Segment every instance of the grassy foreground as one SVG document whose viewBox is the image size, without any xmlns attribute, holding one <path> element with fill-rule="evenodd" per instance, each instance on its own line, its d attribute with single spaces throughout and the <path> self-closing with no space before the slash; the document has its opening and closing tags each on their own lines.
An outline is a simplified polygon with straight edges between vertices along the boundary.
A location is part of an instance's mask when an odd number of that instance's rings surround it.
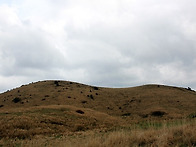
<svg viewBox="0 0 196 147">
<path fill-rule="evenodd" d="M 175 122 L 165 122 L 158 126 L 156 123 L 149 123 L 151 122 L 146 123 L 147 128 L 143 128 L 141 124 L 135 124 L 129 127 L 119 128 L 118 129 L 101 131 L 101 130 L 80 131 L 67 135 L 62 135 L 48 136 L 38 135 L 32 138 L 26 139 L 13 139 L 5 138 L 0 140 L 0 146 L 15 146 L 20 147 L 24 146 L 24 147 L 28 146 L 37 147 L 41 146 L 45 146 L 76 147 L 110 147 L 108 146 L 117 147 L 143 146 L 179 146 L 183 147 L 188 146 L 196 146 L 196 119 L 188 119 L 190 120 L 179 121 L 179 123 Z"/>
</svg>

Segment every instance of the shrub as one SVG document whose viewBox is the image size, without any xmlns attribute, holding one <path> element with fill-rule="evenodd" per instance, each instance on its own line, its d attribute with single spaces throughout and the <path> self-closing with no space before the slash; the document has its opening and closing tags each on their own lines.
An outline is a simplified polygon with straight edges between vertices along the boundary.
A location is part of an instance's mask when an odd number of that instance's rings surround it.
<svg viewBox="0 0 196 147">
<path fill-rule="evenodd" d="M 54 83 L 56 86 L 60 86 L 59 83 L 59 81 L 54 81 Z"/>
<path fill-rule="evenodd" d="M 80 102 L 84 104 L 88 102 L 84 100 L 85 101 L 82 101 Z"/>
<path fill-rule="evenodd" d="M 93 87 L 94 90 L 99 90 L 99 88 L 97 87 Z"/>
<path fill-rule="evenodd" d="M 126 114 L 122 114 L 122 116 L 130 116 L 132 114 L 130 113 L 124 113 Z"/>
<path fill-rule="evenodd" d="M 89 97 L 92 99 L 94 99 L 93 95 L 91 94 Z"/>
<path fill-rule="evenodd" d="M 13 99 L 12 102 L 17 103 L 21 101 L 21 100 L 22 99 L 17 97 Z"/>
<path fill-rule="evenodd" d="M 151 113 L 152 116 L 161 117 L 166 114 L 165 112 L 161 111 L 155 111 Z"/>
<path fill-rule="evenodd" d="M 76 110 L 76 112 L 80 114 L 84 114 L 85 113 L 81 110 Z"/>
</svg>

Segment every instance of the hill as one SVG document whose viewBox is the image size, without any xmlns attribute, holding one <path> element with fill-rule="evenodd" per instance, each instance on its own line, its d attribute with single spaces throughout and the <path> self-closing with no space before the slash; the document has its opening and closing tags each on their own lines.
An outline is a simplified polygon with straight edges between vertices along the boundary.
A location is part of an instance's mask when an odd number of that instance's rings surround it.
<svg viewBox="0 0 196 147">
<path fill-rule="evenodd" d="M 181 120 L 189 118 L 196 118 L 196 92 L 189 89 L 184 88 L 159 85 L 148 85 L 126 88 L 108 88 L 91 86 L 68 81 L 42 81 L 40 82 L 32 83 L 0 94 L 0 138 L 21 138 L 19 139 L 31 138 L 37 135 L 67 135 L 83 131 L 94 131 L 103 132 L 117 128 L 125 128 L 133 126 L 132 124 L 136 124 L 143 125 L 150 121 L 158 124 L 159 122 L 166 121 Z"/>
<path fill-rule="evenodd" d="M 114 116 L 129 116 L 134 118 L 137 117 L 151 117 L 154 111 L 162 111 L 164 114 L 161 116 L 168 118 L 184 117 L 191 113 L 196 111 L 196 92 L 183 88 L 173 87 L 161 85 L 146 85 L 137 87 L 127 88 L 105 88 L 90 86 L 82 84 L 72 82 L 62 81 L 43 81 L 41 82 L 32 83 L 28 85 L 24 85 L 19 88 L 14 89 L 4 93 L 0 94 L 0 102 L 1 110 L 6 110 L 16 108 L 28 108 L 34 106 L 64 105 L 74 106 L 81 108 L 87 108 Z"/>
</svg>

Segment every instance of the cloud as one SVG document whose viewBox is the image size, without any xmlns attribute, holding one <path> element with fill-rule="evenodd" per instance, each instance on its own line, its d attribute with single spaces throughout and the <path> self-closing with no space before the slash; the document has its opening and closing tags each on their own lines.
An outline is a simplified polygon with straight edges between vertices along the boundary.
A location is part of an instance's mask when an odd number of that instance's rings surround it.
<svg viewBox="0 0 196 147">
<path fill-rule="evenodd" d="M 194 0 L 190 0 L 186 1 L 182 0 L 175 1 L 163 0 L 158 1 L 154 0 L 143 1 L 141 0 L 126 0 L 122 1 L 116 0 L 96 0 L 92 1 L 88 0 L 81 1 L 77 0 L 73 1 L 69 0 L 64 1 L 60 0 L 54 1 L 40 1 L 20 0 L 9 3 L 0 4 L 0 60 L 2 64 L 0 66 L 0 75 L 2 79 L 11 80 L 17 77 L 23 82 L 29 82 L 33 80 L 52 79 L 60 79 L 69 80 L 102 86 L 120 87 L 133 86 L 150 83 L 170 84 L 178 86 L 191 86 L 196 89 L 196 79 L 194 78 L 196 61 L 196 42 L 196 16 L 194 15 L 196 3 Z"/>
</svg>

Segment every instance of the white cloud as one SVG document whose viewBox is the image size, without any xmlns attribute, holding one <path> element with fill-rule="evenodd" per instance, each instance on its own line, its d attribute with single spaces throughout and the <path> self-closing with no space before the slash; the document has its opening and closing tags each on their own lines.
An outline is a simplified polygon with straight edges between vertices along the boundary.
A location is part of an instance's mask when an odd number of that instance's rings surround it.
<svg viewBox="0 0 196 147">
<path fill-rule="evenodd" d="M 160 83 L 177 85 L 190 85 L 196 88 L 196 80 L 193 75 L 196 73 L 195 68 L 196 46 L 195 42 L 196 32 L 196 21 L 195 10 L 196 2 L 193 0 L 176 0 L 172 1 L 166 0 L 150 0 L 146 1 L 138 0 L 92 0 L 86 0 L 82 1 L 78 0 L 60 0 L 54 1 L 50 0 L 34 1 L 26 0 L 10 1 L 8 4 L 5 0 L 0 6 L 0 63 L 0 73 L 1 79 L 5 79 L 9 82 L 17 77 L 23 82 L 46 79 L 59 79 L 70 80 L 103 86 L 121 87 L 122 86 L 132 86 L 149 83 Z M 19 83 L 20 80 L 16 80 L 15 83 Z"/>
</svg>

